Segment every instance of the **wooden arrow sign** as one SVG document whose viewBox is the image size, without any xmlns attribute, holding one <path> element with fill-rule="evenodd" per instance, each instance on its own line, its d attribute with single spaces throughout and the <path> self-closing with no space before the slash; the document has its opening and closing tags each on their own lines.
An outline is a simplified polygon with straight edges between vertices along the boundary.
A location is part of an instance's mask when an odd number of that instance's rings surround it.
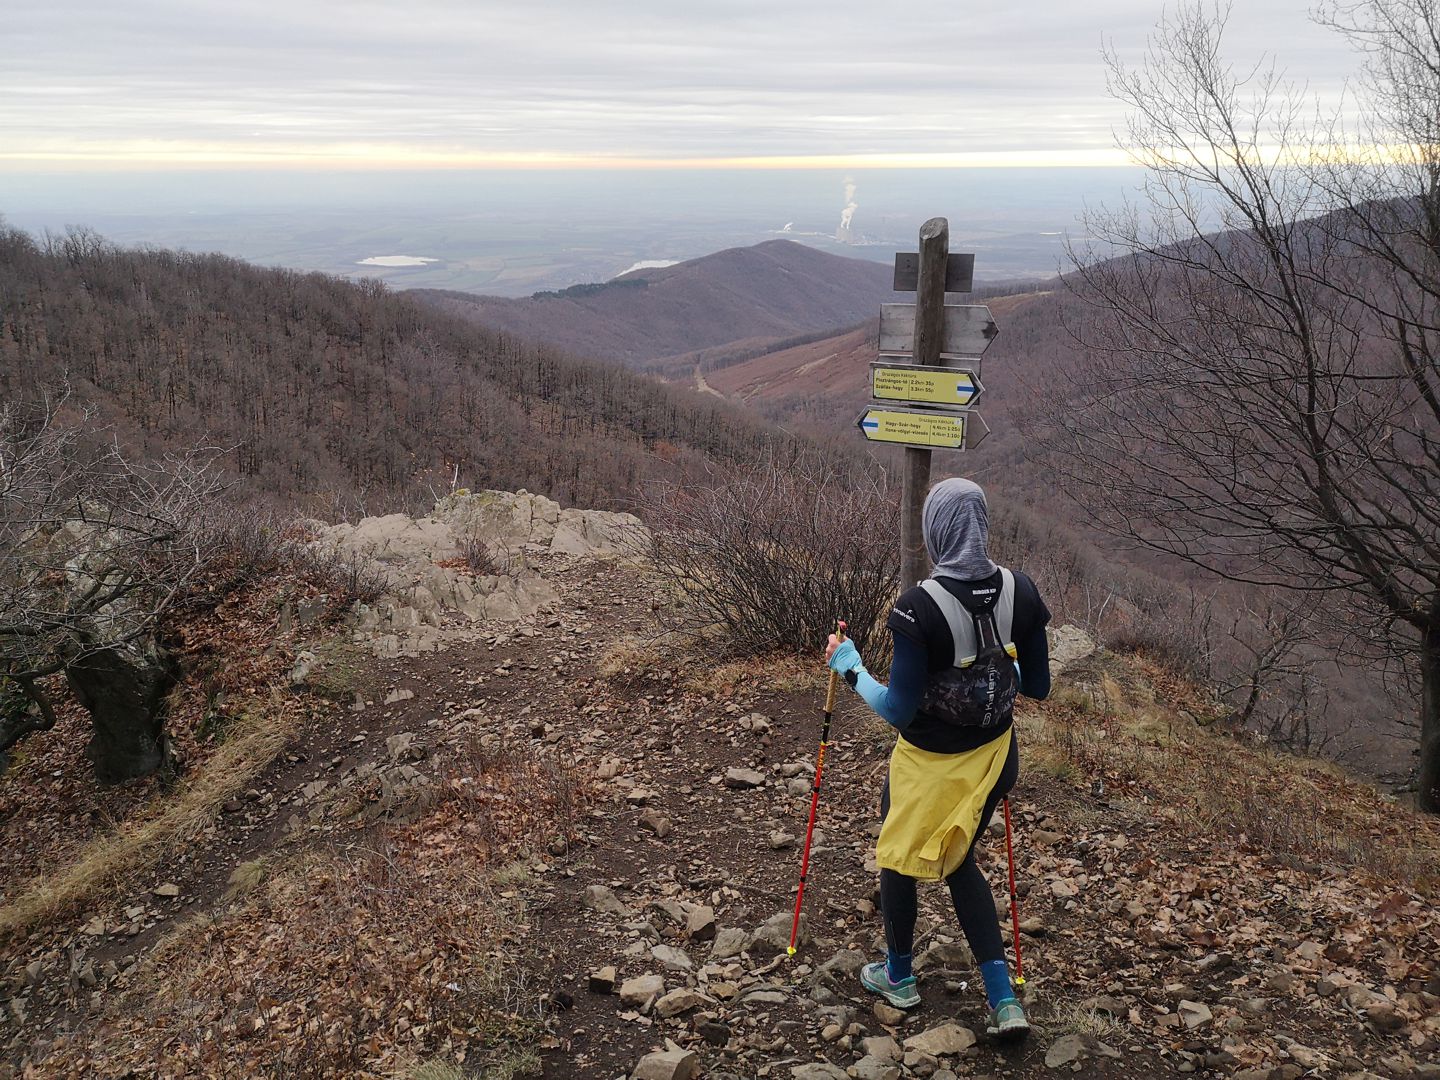
<svg viewBox="0 0 1440 1080">
<path fill-rule="evenodd" d="M 972 291 L 975 255 L 971 253 L 954 253 L 947 256 L 944 289 L 948 293 L 966 293 Z M 919 274 L 919 252 L 896 253 L 893 277 L 893 290 L 897 292 L 917 291 Z"/>
<path fill-rule="evenodd" d="M 944 324 L 941 355 L 977 357 L 984 353 L 998 332 L 988 307 L 981 305 L 945 305 L 944 310 Z M 909 353 L 913 348 L 917 308 L 912 304 L 882 304 L 879 340 L 879 351 Z"/>
</svg>

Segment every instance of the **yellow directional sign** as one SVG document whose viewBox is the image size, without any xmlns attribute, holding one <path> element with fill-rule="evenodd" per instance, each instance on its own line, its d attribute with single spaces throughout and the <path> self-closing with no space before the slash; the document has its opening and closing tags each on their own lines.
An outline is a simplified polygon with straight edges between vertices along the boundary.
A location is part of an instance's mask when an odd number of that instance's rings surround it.
<svg viewBox="0 0 1440 1080">
<path fill-rule="evenodd" d="M 883 362 L 871 362 L 872 397 L 879 401 L 909 402 L 965 408 L 970 406 L 984 390 L 974 370 L 923 366 L 909 364 L 888 364 Z"/>
<path fill-rule="evenodd" d="M 973 446 L 987 431 L 978 415 L 973 413 L 918 409 L 913 410 L 876 407 L 862 413 L 857 422 L 866 440 L 926 448 L 965 449 L 968 430 L 972 422 L 979 422 L 980 434 L 970 440 Z"/>
</svg>

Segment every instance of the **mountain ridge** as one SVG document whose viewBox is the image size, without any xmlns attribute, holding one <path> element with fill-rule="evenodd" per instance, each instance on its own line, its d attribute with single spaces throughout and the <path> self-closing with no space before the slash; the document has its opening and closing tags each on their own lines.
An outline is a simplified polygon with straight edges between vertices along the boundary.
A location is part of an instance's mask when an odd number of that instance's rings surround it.
<svg viewBox="0 0 1440 1080">
<path fill-rule="evenodd" d="M 748 458 L 786 435 L 738 407 L 623 370 L 611 363 L 578 358 L 467 322 L 376 284 L 253 266 L 228 257 L 123 249 L 84 229 L 39 246 L 27 233 L 0 227 L 0 393 L 21 398 L 60 379 L 140 453 L 155 455 L 202 436 L 236 447 L 232 465 L 252 491 L 308 500 L 314 512 L 331 513 L 339 500 L 357 511 L 410 498 L 434 485 L 535 489 L 567 502 L 615 509 L 631 497 L 640 477 L 674 474 L 707 459 Z"/>
<path fill-rule="evenodd" d="M 608 282 L 519 299 L 414 289 L 408 295 L 491 328 L 584 355 L 636 366 L 665 357 L 746 339 L 777 340 L 872 319 L 880 303 L 897 297 L 890 288 L 892 270 L 883 264 L 833 255 L 779 238 L 748 247 L 732 248 L 667 267 L 637 269 Z"/>
</svg>

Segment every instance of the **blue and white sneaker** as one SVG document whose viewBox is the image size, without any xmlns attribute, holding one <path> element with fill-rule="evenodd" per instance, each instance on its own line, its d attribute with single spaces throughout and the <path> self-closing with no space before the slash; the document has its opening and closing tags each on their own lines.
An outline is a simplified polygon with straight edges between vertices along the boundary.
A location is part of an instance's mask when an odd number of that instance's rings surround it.
<svg viewBox="0 0 1440 1080">
<path fill-rule="evenodd" d="M 917 1007 L 921 1002 L 916 978 L 912 975 L 894 983 L 890 980 L 886 963 L 881 961 L 865 965 L 860 971 L 859 977 L 863 987 L 867 990 L 880 995 L 890 1004 L 896 1008 L 907 1009 Z"/>
<path fill-rule="evenodd" d="M 987 1026 L 987 1035 L 1003 1041 L 1017 1041 L 1025 1038 L 1030 1033 L 1030 1027 L 1022 1006 L 1016 998 L 1011 997 L 1000 1001 L 990 1013 Z"/>
</svg>

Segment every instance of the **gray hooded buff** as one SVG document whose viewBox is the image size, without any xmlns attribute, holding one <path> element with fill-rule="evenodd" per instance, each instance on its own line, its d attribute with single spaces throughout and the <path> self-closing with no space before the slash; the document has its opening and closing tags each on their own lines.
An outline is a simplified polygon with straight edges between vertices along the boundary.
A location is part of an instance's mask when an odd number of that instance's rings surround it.
<svg viewBox="0 0 1440 1080">
<path fill-rule="evenodd" d="M 925 500 L 922 513 L 924 539 L 935 577 L 952 577 L 967 581 L 981 580 L 995 573 L 998 567 L 988 556 L 988 511 L 984 490 L 970 480 L 952 477 L 935 485 Z"/>
</svg>

